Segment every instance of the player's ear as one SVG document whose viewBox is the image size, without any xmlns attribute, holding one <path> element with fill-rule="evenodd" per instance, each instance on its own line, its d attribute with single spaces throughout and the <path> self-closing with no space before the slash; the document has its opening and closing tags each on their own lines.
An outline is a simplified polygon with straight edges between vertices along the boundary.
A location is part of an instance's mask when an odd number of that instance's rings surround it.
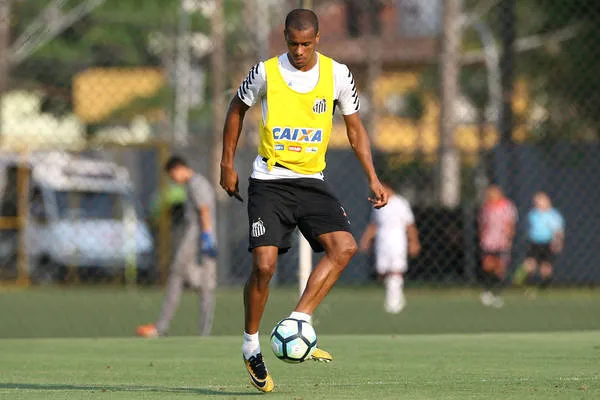
<svg viewBox="0 0 600 400">
<path fill-rule="evenodd" d="M 315 46 L 319 44 L 320 34 L 318 31 L 315 36 Z"/>
</svg>

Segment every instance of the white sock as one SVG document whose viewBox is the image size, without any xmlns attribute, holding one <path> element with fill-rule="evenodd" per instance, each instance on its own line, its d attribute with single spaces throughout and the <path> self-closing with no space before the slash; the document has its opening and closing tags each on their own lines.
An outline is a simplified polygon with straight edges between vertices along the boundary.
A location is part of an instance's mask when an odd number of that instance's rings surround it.
<svg viewBox="0 0 600 400">
<path fill-rule="evenodd" d="M 312 316 L 308 314 L 294 311 L 294 312 L 291 313 L 289 317 L 292 318 L 308 322 L 310 324 L 312 324 Z"/>
<path fill-rule="evenodd" d="M 256 355 L 261 352 L 259 338 L 259 333 L 257 332 L 253 334 L 249 334 L 244 331 L 244 339 L 242 347 L 243 354 L 245 359 L 247 360 L 251 357 Z"/>
<path fill-rule="evenodd" d="M 388 312 L 397 312 L 401 310 L 404 306 L 405 301 L 404 297 L 403 292 L 404 281 L 402 275 L 387 275 L 384 282 L 385 286 L 385 307 Z"/>
</svg>

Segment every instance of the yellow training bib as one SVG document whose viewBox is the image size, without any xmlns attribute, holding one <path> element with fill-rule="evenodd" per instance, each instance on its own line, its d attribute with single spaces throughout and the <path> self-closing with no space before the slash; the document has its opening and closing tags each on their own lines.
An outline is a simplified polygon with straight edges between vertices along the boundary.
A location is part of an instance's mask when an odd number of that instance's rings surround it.
<svg viewBox="0 0 600 400">
<path fill-rule="evenodd" d="M 299 93 L 289 88 L 280 73 L 277 56 L 265 62 L 267 89 L 266 97 L 267 103 L 267 113 L 265 122 L 261 124 L 259 155 L 268 159 L 267 164 L 270 170 L 277 163 L 293 171 L 303 174 L 312 174 L 322 172 L 325 168 L 325 156 L 331 133 L 332 126 L 334 94 L 333 63 L 332 59 L 319 54 L 319 77 L 318 82 L 314 89 L 307 93 Z"/>
</svg>

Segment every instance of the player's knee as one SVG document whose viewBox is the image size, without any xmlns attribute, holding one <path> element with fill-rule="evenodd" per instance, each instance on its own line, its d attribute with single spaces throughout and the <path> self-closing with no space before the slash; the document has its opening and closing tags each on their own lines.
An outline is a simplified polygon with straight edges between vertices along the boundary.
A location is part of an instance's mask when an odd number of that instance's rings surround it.
<svg viewBox="0 0 600 400">
<path fill-rule="evenodd" d="M 544 278 L 546 278 L 552 275 L 552 267 L 550 264 L 546 263 L 542 263 L 540 267 L 540 275 Z"/>
<path fill-rule="evenodd" d="M 275 272 L 276 266 L 276 261 L 265 258 L 259 258 L 253 262 L 252 272 L 255 278 L 262 282 L 267 283 L 271 280 Z"/>
<path fill-rule="evenodd" d="M 340 244 L 336 250 L 334 257 L 339 265 L 344 268 L 355 254 L 356 254 L 358 250 L 358 246 L 354 240 L 347 240 Z"/>
<path fill-rule="evenodd" d="M 526 259 L 524 262 L 524 268 L 527 273 L 530 274 L 534 273 L 536 268 L 536 261 L 533 259 Z"/>
</svg>

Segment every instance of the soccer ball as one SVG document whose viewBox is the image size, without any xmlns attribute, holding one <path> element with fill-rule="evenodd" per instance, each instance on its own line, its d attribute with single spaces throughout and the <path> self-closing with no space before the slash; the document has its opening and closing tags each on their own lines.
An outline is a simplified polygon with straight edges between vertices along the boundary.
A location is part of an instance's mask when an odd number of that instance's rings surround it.
<svg viewBox="0 0 600 400">
<path fill-rule="evenodd" d="M 277 358 L 289 363 L 299 363 L 304 361 L 310 357 L 314 351 L 317 345 L 317 338 L 315 330 L 308 322 L 291 318 L 286 318 L 277 323 L 271 334 L 270 341 L 272 349 Z"/>
</svg>

